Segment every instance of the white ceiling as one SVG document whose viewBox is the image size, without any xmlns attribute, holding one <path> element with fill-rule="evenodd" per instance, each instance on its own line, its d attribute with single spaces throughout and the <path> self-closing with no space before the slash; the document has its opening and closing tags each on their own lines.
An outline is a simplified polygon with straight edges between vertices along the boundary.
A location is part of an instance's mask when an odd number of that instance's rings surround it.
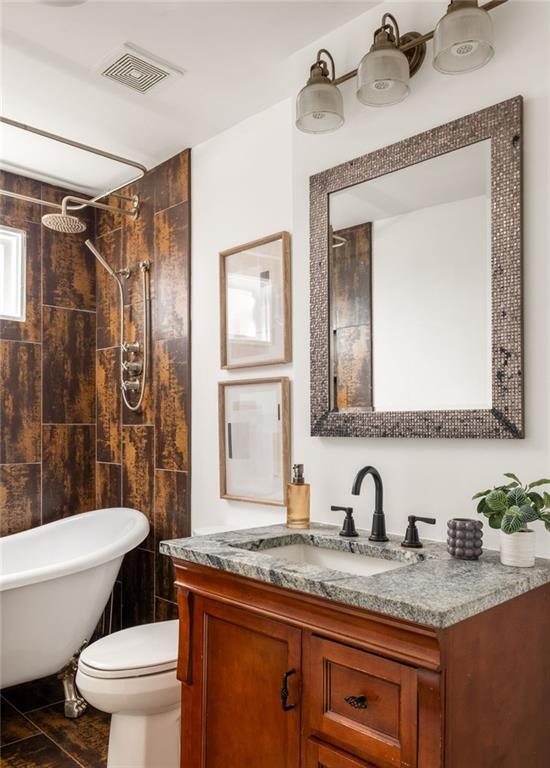
<svg viewBox="0 0 550 768">
<path fill-rule="evenodd" d="M 1 4 L 1 115 L 137 160 L 150 168 L 186 147 L 196 145 L 289 95 L 290 55 L 373 6 L 375 2 L 310 2 L 90 2 L 74 7 L 57 7 L 29 2 Z M 103 190 L 130 177 L 133 171 L 11 128 L 2 127 L 0 161 L 4 167 L 88 192 Z M 127 41 L 184 70 L 185 75 L 157 91 L 142 95 L 102 77 L 96 70 L 98 64 Z"/>
</svg>

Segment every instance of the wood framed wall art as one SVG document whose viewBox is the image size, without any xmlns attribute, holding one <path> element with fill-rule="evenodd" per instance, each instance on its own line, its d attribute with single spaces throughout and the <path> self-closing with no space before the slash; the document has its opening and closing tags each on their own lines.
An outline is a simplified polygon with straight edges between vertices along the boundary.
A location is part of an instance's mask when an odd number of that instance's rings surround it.
<svg viewBox="0 0 550 768">
<path fill-rule="evenodd" d="M 286 502 L 286 487 L 290 477 L 290 421 L 289 414 L 290 386 L 288 377 L 272 378 L 223 382 L 219 384 L 219 442 L 220 464 L 220 494 L 222 498 L 280 506 L 284 506 Z"/>
<path fill-rule="evenodd" d="M 291 361 L 291 283 L 290 260 L 290 236 L 288 232 L 281 232 L 220 252 L 220 306 L 221 368 L 228 369 L 287 363 Z"/>
</svg>

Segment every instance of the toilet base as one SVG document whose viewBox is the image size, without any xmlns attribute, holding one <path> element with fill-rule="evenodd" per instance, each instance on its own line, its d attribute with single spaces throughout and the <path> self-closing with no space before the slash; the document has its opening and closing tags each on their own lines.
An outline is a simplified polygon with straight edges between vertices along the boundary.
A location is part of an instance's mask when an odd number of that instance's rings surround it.
<svg viewBox="0 0 550 768">
<path fill-rule="evenodd" d="M 180 764 L 180 711 L 179 707 L 161 713 L 144 715 L 134 714 L 113 714 L 111 721 L 107 768 L 167 768 L 179 768 Z"/>
</svg>

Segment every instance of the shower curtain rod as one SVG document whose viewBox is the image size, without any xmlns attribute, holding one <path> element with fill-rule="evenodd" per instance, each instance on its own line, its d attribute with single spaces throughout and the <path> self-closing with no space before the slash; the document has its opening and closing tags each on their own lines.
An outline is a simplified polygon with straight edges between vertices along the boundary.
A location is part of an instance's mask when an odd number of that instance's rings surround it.
<svg viewBox="0 0 550 768">
<path fill-rule="evenodd" d="M 132 160 L 99 149 L 37 128 L 0 115 L 0 122 L 5 124 L 73 147 L 137 169 L 139 173 L 128 181 L 115 187 L 92 198 L 87 202 L 79 205 L 67 206 L 67 210 L 79 210 L 108 196 L 115 193 L 122 188 L 143 178 L 148 169 L 143 165 Z M 63 202 L 56 203 L 2 189 L 0 189 L 0 195 L 6 196 L 45 206 L 62 210 Z M 134 198 L 118 195 L 121 200 L 133 200 Z M 125 210 L 120 208 L 121 214 Z"/>
</svg>

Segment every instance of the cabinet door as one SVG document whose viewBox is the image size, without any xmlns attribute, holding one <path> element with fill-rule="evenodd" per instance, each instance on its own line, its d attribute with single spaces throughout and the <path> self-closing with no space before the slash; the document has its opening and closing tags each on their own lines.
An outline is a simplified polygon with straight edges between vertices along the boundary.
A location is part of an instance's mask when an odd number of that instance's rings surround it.
<svg viewBox="0 0 550 768">
<path fill-rule="evenodd" d="M 365 760 L 370 760 L 380 768 L 392 768 L 403 765 L 413 768 L 417 766 L 417 677 L 416 670 L 361 650 L 311 635 L 307 647 L 307 664 L 303 706 L 307 708 L 309 732 L 323 740 L 352 753 Z"/>
<path fill-rule="evenodd" d="M 197 599 L 194 613 L 194 635 L 193 652 L 195 656 L 192 707 L 200 706 L 200 734 L 187 731 L 190 741 L 201 738 L 200 759 L 186 762 L 184 744 L 182 766 L 193 765 L 210 768 L 299 768 L 301 669 L 301 631 L 283 623 L 258 616 L 247 611 L 214 601 Z"/>
<path fill-rule="evenodd" d="M 347 754 L 314 740 L 309 740 L 307 745 L 306 754 L 306 764 L 305 768 L 376 768 L 373 764 L 361 761 Z"/>
</svg>

